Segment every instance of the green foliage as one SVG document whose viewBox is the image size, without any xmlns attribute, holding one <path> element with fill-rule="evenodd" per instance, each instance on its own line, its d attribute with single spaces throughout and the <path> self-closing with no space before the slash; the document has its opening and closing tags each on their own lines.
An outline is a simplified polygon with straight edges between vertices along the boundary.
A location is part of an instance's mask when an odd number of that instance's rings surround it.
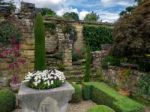
<svg viewBox="0 0 150 112">
<path fill-rule="evenodd" d="M 101 49 L 101 45 L 104 44 L 109 44 L 107 43 L 111 44 L 113 42 L 112 33 L 112 29 L 107 27 L 99 26 L 100 27 L 90 26 L 84 26 L 83 31 L 83 35 L 85 38 L 86 43 L 89 43 L 90 46 L 92 51 L 100 50 Z"/>
<path fill-rule="evenodd" d="M 16 98 L 14 94 L 14 93 L 7 89 L 2 89 L 4 90 L 0 90 L 0 112 L 12 112 L 15 107 L 16 102 Z"/>
<path fill-rule="evenodd" d="M 137 63 L 139 64 L 139 68 L 138 69 L 145 72 L 149 72 L 150 70 L 150 57 L 149 57 L 143 56 L 145 57 L 141 57 L 139 61 Z"/>
<path fill-rule="evenodd" d="M 103 105 L 99 105 L 95 106 L 89 109 L 88 112 L 116 112 L 114 110 L 107 106 Z"/>
<path fill-rule="evenodd" d="M 77 13 L 73 12 L 66 12 L 65 14 L 64 12 L 63 18 L 67 19 L 68 20 L 73 20 L 78 21 L 79 19 L 79 17 Z"/>
<path fill-rule="evenodd" d="M 104 69 L 108 69 L 109 66 L 120 66 L 120 59 L 116 57 L 112 56 L 109 56 L 105 57 L 102 61 L 102 68 Z"/>
<path fill-rule="evenodd" d="M 84 19 L 84 21 L 91 22 L 97 22 L 99 18 L 99 15 L 98 15 L 92 11 L 92 12 L 86 15 Z"/>
<path fill-rule="evenodd" d="M 35 22 L 35 27 L 34 31 L 35 39 L 35 70 L 44 70 L 46 68 L 45 59 L 45 32 L 43 20 L 42 16 L 39 12 L 39 14 L 37 14 Z"/>
<path fill-rule="evenodd" d="M 112 53 L 114 56 L 121 57 L 127 57 L 130 63 L 136 64 L 140 64 L 141 62 L 140 63 L 141 58 L 144 58 L 145 54 L 150 54 L 150 38 L 149 26 L 150 28 L 149 20 L 148 18 L 150 17 L 149 13 L 150 7 L 150 1 L 144 0 L 143 2 L 134 9 L 130 15 L 126 15 L 122 17 L 116 22 L 113 32 L 114 41 L 115 41 L 113 46 Z M 143 65 L 147 63 L 149 61 L 143 61 Z M 144 18 L 144 22 L 143 20 Z"/>
<path fill-rule="evenodd" d="M 46 16 L 55 17 L 56 15 L 56 14 L 53 10 L 46 8 L 42 8 L 40 11 L 42 15 L 42 16 Z"/>
<path fill-rule="evenodd" d="M 142 74 L 139 80 L 138 85 L 138 94 L 141 95 L 147 95 L 145 96 L 150 97 L 150 74 Z M 149 100 L 150 100 L 150 99 L 149 98 Z"/>
<path fill-rule="evenodd" d="M 45 81 L 43 81 L 39 84 L 36 86 L 32 83 L 27 83 L 27 86 L 34 89 L 43 90 L 55 88 L 59 87 L 63 84 L 62 81 L 58 80 L 59 79 L 54 79 L 53 82 L 54 83 L 49 86 L 48 85 L 43 82 Z"/>
<path fill-rule="evenodd" d="M 85 59 L 86 59 L 85 67 L 84 80 L 85 82 L 89 82 L 90 80 L 91 68 L 92 56 L 91 51 L 89 45 L 87 45 L 86 50 L 86 55 Z"/>
<path fill-rule="evenodd" d="M 6 1 L 2 0 L 0 0 L 0 9 L 2 7 L 3 9 L 3 5 L 5 8 L 7 4 L 7 8 L 9 11 L 10 14 L 12 11 L 15 11 L 16 7 L 13 0 Z"/>
<path fill-rule="evenodd" d="M 104 81 L 104 77 L 103 72 L 101 67 L 99 67 L 96 71 L 96 80 L 99 81 Z"/>
<path fill-rule="evenodd" d="M 63 71 L 65 70 L 65 65 L 60 63 L 61 64 L 57 64 L 58 70 Z"/>
<path fill-rule="evenodd" d="M 14 38 L 18 41 L 21 40 L 21 34 L 18 30 L 13 24 L 8 21 L 3 21 L 5 22 L 0 23 L 0 43 L 7 44 L 9 44 L 11 39 Z"/>
<path fill-rule="evenodd" d="M 86 100 L 90 100 L 91 98 L 91 85 L 86 83 L 83 83 L 82 87 L 83 85 L 82 89 L 83 99 Z"/>
<path fill-rule="evenodd" d="M 49 31 L 51 31 L 49 32 L 53 35 L 56 34 L 56 24 L 54 23 L 45 23 L 45 28 Z"/>
<path fill-rule="evenodd" d="M 99 104 L 101 104 L 109 106 L 115 110 L 117 112 L 144 112 L 144 106 L 139 103 L 130 99 L 127 97 L 121 95 L 113 89 L 109 87 L 109 86 L 104 83 L 92 82 L 88 82 L 90 83 L 84 83 L 84 85 L 92 86 L 91 87 L 91 99 L 95 102 Z"/>
<path fill-rule="evenodd" d="M 135 8 L 135 6 L 130 6 L 126 8 L 126 10 L 121 12 L 120 15 L 120 16 L 124 16 L 126 14 L 131 14 L 132 12 Z"/>
<path fill-rule="evenodd" d="M 77 103 L 81 102 L 82 98 L 82 89 L 81 85 L 77 84 L 72 84 L 75 90 L 75 92 L 72 96 L 71 102 L 73 103 Z"/>
</svg>

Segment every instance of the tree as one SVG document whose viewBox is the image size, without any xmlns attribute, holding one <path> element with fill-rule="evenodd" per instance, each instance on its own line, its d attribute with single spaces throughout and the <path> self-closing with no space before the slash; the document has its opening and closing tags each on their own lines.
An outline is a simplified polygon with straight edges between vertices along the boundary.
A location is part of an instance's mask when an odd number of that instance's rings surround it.
<svg viewBox="0 0 150 112">
<path fill-rule="evenodd" d="M 45 36 L 44 25 L 42 16 L 39 12 L 39 14 L 37 14 L 35 22 L 35 27 L 34 31 L 35 39 L 35 70 L 44 70 L 46 68 L 45 61 Z"/>
<path fill-rule="evenodd" d="M 98 15 L 92 11 L 92 12 L 86 15 L 84 19 L 84 21 L 91 22 L 97 22 L 99 18 L 99 15 Z"/>
<path fill-rule="evenodd" d="M 120 13 L 120 16 L 122 16 L 126 14 L 131 14 L 132 12 L 135 8 L 135 6 L 130 6 L 125 9 L 127 10 L 125 10 Z"/>
<path fill-rule="evenodd" d="M 5 8 L 3 7 L 7 8 L 7 11 L 8 9 L 11 13 L 11 11 L 15 11 L 16 7 L 14 4 L 14 1 L 12 0 L 5 2 L 7 1 L 1 0 L 0 1 L 0 9 L 1 7 Z"/>
<path fill-rule="evenodd" d="M 42 16 L 47 16 L 45 15 L 49 16 L 54 17 L 56 16 L 56 14 L 53 10 L 46 8 L 42 8 L 40 12 L 41 12 Z"/>
<path fill-rule="evenodd" d="M 79 17 L 77 13 L 73 12 L 66 12 L 65 14 L 64 12 L 63 18 L 67 19 L 68 20 L 73 20 L 78 21 L 79 19 Z"/>
<path fill-rule="evenodd" d="M 150 9 L 150 1 L 145 0 L 139 5 L 135 8 L 131 14 L 132 15 L 125 15 L 117 21 L 114 28 L 113 35 L 115 42 L 112 52 L 114 56 L 125 57 L 127 57 L 129 61 L 133 61 L 133 58 L 137 58 L 134 60 L 137 64 L 141 60 L 140 57 L 145 57 L 146 55 L 150 54 L 150 17 L 149 11 Z M 141 58 L 143 59 L 145 58 Z"/>
<path fill-rule="evenodd" d="M 135 4 L 134 6 L 130 6 L 126 8 L 126 9 L 119 13 L 121 14 L 118 15 L 123 16 L 127 14 L 131 14 L 133 10 L 137 7 Z M 135 3 L 136 1 L 138 5 L 144 1 L 145 0 L 135 0 Z"/>
</svg>

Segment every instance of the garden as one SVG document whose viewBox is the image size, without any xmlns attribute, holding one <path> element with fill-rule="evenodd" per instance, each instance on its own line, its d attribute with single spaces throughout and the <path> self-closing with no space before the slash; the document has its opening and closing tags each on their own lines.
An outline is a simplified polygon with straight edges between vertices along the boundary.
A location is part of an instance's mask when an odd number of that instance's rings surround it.
<svg viewBox="0 0 150 112">
<path fill-rule="evenodd" d="M 93 12 L 86 14 L 84 20 L 80 20 L 78 13 L 74 12 L 67 12 L 60 16 L 55 12 L 49 8 L 37 8 L 34 3 L 20 2 L 20 9 L 16 11 L 18 7 L 16 5 L 13 1 L 8 2 L 0 0 L 0 112 L 150 112 L 150 0 L 135 0 L 135 5 L 127 7 L 124 11 L 121 12 L 118 20 L 114 23 L 105 22 L 99 21 L 100 17 L 97 13 Z"/>
</svg>

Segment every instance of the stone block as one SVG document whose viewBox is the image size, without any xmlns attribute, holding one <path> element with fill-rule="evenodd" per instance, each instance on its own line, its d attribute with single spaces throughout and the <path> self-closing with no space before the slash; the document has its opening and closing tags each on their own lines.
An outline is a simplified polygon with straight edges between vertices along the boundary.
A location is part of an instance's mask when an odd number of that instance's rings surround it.
<svg viewBox="0 0 150 112">
<path fill-rule="evenodd" d="M 21 44 L 21 49 L 28 50 L 33 50 L 34 49 L 34 45 L 33 44 L 31 45 L 25 44 Z"/>
<path fill-rule="evenodd" d="M 0 63 L 0 70 L 7 69 L 8 69 L 9 65 L 8 63 Z"/>
<path fill-rule="evenodd" d="M 35 42 L 34 38 L 27 38 L 25 39 L 26 43 L 27 44 L 34 44 Z"/>
<path fill-rule="evenodd" d="M 23 83 L 22 84 L 19 91 L 18 96 L 20 103 L 20 107 L 22 108 L 22 112 L 66 112 L 67 110 L 68 103 L 71 99 L 73 92 L 74 94 L 74 89 L 67 81 L 65 84 L 60 87 L 52 89 L 44 90 L 38 90 L 32 89 L 28 87 Z"/>
<path fill-rule="evenodd" d="M 30 57 L 34 56 L 34 50 L 23 50 L 25 51 L 21 51 L 21 55 L 26 57 L 27 55 L 27 57 L 32 56 Z"/>
</svg>

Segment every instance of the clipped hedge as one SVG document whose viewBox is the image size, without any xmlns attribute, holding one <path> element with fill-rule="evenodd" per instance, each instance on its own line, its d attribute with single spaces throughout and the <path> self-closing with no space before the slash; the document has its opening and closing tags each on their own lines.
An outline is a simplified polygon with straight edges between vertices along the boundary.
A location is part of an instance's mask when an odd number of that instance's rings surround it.
<svg viewBox="0 0 150 112">
<path fill-rule="evenodd" d="M 80 103 L 78 102 L 82 101 L 82 89 L 81 85 L 77 84 L 72 84 L 73 88 L 74 86 L 75 92 L 72 96 L 72 98 L 70 102 L 73 103 Z"/>
<path fill-rule="evenodd" d="M 88 82 L 90 83 L 84 83 L 85 86 L 82 87 L 91 86 L 91 99 L 95 102 L 99 104 L 103 104 L 109 106 L 115 110 L 117 112 L 144 112 L 144 106 L 139 103 L 130 99 L 127 97 L 120 95 L 118 92 L 111 88 L 107 85 L 104 83 L 92 82 Z"/>
<path fill-rule="evenodd" d="M 14 94 L 14 93 L 7 89 L 2 89 L 4 90 L 0 90 L 0 112 L 12 112 L 14 110 L 16 102 L 16 98 Z"/>
<path fill-rule="evenodd" d="M 103 105 L 99 105 L 95 106 L 89 109 L 87 112 L 116 112 L 114 110 L 107 106 Z"/>
<path fill-rule="evenodd" d="M 91 85 L 88 83 L 84 84 L 82 86 L 82 91 L 83 99 L 86 100 L 90 100 L 91 98 Z"/>
<path fill-rule="evenodd" d="M 101 45 L 104 44 L 111 44 L 113 42 L 112 33 L 112 28 L 107 27 L 103 26 L 95 27 L 97 26 L 84 26 L 83 29 L 83 35 L 85 38 L 86 43 L 89 43 L 90 47 L 91 47 L 92 51 L 101 50 Z"/>
</svg>

